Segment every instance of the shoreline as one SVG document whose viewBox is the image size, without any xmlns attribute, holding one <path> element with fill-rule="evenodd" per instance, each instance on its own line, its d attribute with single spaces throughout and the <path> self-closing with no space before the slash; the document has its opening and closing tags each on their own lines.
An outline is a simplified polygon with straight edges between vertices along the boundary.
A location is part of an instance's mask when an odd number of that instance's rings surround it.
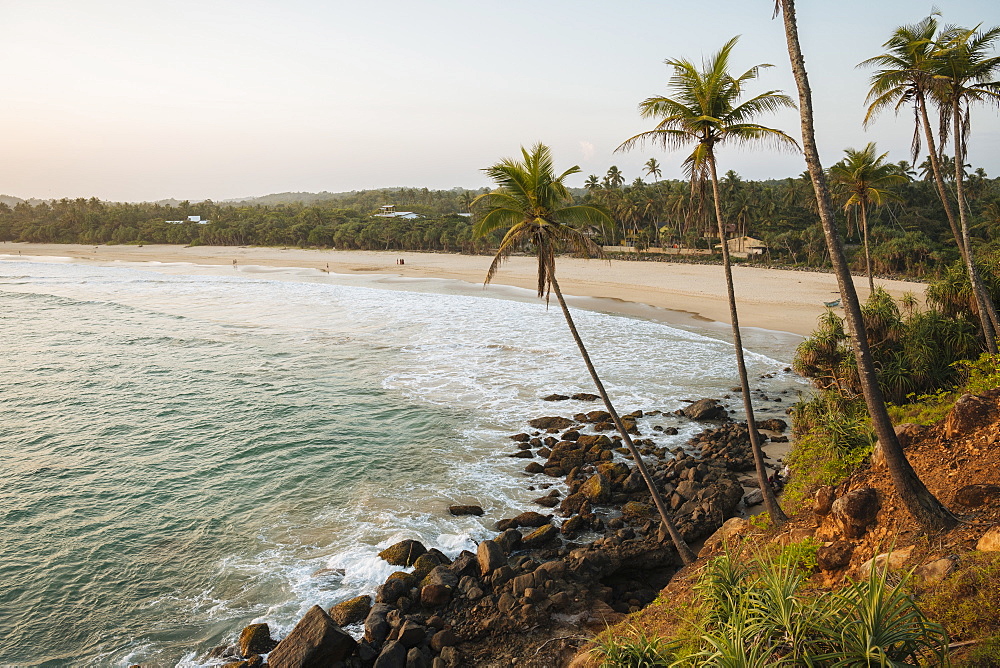
<svg viewBox="0 0 1000 668">
<path fill-rule="evenodd" d="M 16 256 L 65 257 L 75 261 L 104 263 L 125 262 L 186 263 L 238 268 L 246 265 L 307 269 L 351 276 L 369 276 L 384 288 L 396 278 L 460 280 L 480 290 L 492 257 L 441 253 L 405 251 L 355 251 L 284 248 L 159 245 L 119 246 L 9 242 L 0 244 L 0 255 Z M 653 319 L 712 329 L 719 326 L 729 329 L 729 311 L 723 274 L 718 266 L 710 265 L 588 259 L 561 257 L 558 264 L 560 283 L 566 297 L 573 297 L 574 305 L 594 310 Z M 733 266 L 741 326 L 804 337 L 814 330 L 817 319 L 827 310 L 823 303 L 840 297 L 835 276 L 825 273 Z M 508 286 L 534 292 L 536 264 L 533 257 L 515 256 L 504 263 L 490 287 Z M 877 283 L 897 298 L 910 291 L 922 301 L 926 284 L 881 279 Z M 855 284 L 862 299 L 867 296 L 866 278 L 855 276 Z"/>
</svg>

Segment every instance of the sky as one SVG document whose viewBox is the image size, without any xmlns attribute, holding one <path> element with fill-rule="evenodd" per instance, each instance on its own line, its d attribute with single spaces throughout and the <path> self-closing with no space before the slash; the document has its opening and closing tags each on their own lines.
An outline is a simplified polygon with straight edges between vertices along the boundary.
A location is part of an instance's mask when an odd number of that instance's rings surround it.
<svg viewBox="0 0 1000 668">
<path fill-rule="evenodd" d="M 663 178 L 680 178 L 683 154 L 650 147 L 615 153 L 621 141 L 654 125 L 636 112 L 643 98 L 668 94 L 666 57 L 701 61 L 736 34 L 742 36 L 733 56 L 734 70 L 769 62 L 752 94 L 778 88 L 796 98 L 780 20 L 771 20 L 773 0 L 731 0 L 711 4 L 669 0 L 423 0 L 271 0 L 171 0 L 0 0 L 5 35 L 0 42 L 0 193 L 27 198 L 94 197 L 118 201 L 225 199 L 290 191 L 348 191 L 392 186 L 480 188 L 489 184 L 481 169 L 538 141 L 552 146 L 558 170 L 578 164 L 583 172 L 568 181 L 580 187 L 588 174 L 604 175 L 613 163 L 632 181 L 651 156 L 662 162 Z M 861 125 L 870 70 L 855 69 L 858 62 L 882 52 L 881 45 L 897 25 L 919 21 L 933 6 L 912 0 L 799 1 L 800 35 L 813 90 L 819 148 L 825 165 L 841 159 L 844 149 L 876 141 L 892 162 L 908 159 L 913 115 L 887 113 L 866 130 Z M 720 172 L 732 169 L 747 179 L 785 178 L 805 171 L 801 154 L 725 148 L 718 155 Z M 1000 176 L 1000 114 L 996 107 L 976 107 L 968 162 Z M 1000 25 L 1000 6 L 993 0 L 933 0 L 946 23 Z M 759 121 L 799 137 L 798 112 L 784 111 Z"/>
</svg>

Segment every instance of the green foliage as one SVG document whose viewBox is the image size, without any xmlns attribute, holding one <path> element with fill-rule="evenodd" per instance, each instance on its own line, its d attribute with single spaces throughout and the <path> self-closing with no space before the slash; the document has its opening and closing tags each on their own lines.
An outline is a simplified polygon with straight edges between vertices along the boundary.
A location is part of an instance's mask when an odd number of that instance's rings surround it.
<svg viewBox="0 0 1000 668">
<path fill-rule="evenodd" d="M 887 399 L 895 403 L 901 403 L 911 394 L 932 392 L 953 385 L 960 378 L 954 362 L 978 355 L 982 348 L 973 319 L 944 298 L 941 290 L 928 300 L 940 306 L 926 311 L 916 311 L 912 299 L 905 300 L 902 309 L 882 288 L 876 288 L 862 308 L 870 350 L 876 367 L 880 385 Z M 801 374 L 811 378 L 819 388 L 835 391 L 846 398 L 861 396 L 860 383 L 855 366 L 855 358 L 842 320 L 830 310 L 820 320 L 818 329 L 797 348 L 794 368 Z M 930 295 L 940 283 L 927 289 Z"/>
<path fill-rule="evenodd" d="M 674 642 L 668 642 L 660 638 L 648 636 L 640 631 L 633 629 L 625 638 L 612 638 L 604 636 L 598 638 L 596 647 L 591 651 L 601 658 L 601 666 L 608 668 L 650 668 L 670 666 L 676 658 L 675 651 L 679 643 Z"/>
<path fill-rule="evenodd" d="M 959 366 L 968 374 L 965 389 L 968 393 L 977 394 L 990 390 L 1000 388 L 1000 355 L 992 355 L 984 352 L 977 360 L 960 362 Z"/>
<path fill-rule="evenodd" d="M 942 389 L 934 393 L 919 395 L 908 395 L 904 404 L 887 406 L 888 412 L 893 424 L 912 423 L 922 425 L 929 425 L 937 423 L 945 417 L 950 410 L 959 394 L 953 390 Z"/>
<path fill-rule="evenodd" d="M 996 603 L 1000 598 L 1000 553 L 969 552 L 964 555 L 956 570 L 939 585 L 922 598 L 924 608 L 932 618 L 939 620 L 953 637 L 961 639 L 976 639 L 1000 635 L 1000 617 L 996 613 Z"/>
<path fill-rule="evenodd" d="M 797 569 L 806 574 L 813 574 L 818 569 L 818 551 L 823 543 L 811 537 L 807 537 L 804 541 L 790 543 L 781 549 L 776 559 L 778 563 Z"/>
<path fill-rule="evenodd" d="M 870 455 L 874 447 L 875 438 L 864 402 L 859 398 L 846 398 L 835 392 L 825 391 L 809 401 L 801 401 L 794 406 L 793 427 L 797 437 L 786 460 L 793 473 L 784 493 L 785 502 L 791 507 L 801 505 L 816 486 L 837 484 L 859 468 Z"/>
</svg>

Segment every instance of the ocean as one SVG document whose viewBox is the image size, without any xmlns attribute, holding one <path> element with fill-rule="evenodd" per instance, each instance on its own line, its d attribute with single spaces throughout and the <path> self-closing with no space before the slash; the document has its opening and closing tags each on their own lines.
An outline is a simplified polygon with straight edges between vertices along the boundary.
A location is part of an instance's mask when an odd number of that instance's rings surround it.
<svg viewBox="0 0 1000 668">
<path fill-rule="evenodd" d="M 245 624 L 265 621 L 279 637 L 313 604 L 327 606 L 373 589 L 396 569 L 377 558 L 377 551 L 403 538 L 416 538 L 453 556 L 491 535 L 494 521 L 537 506 L 508 435 L 527 429 L 526 419 L 600 408 L 587 402 L 542 402 L 547 394 L 594 391 L 555 301 L 549 308 L 528 291 L 435 281 L 333 275 L 310 270 L 144 263 L 81 264 L 64 259 L 0 256 L 0 335 L 5 359 L 0 368 L 0 665 L 57 666 L 197 666 L 208 649 L 234 639 Z M 677 410 L 688 399 L 723 395 L 738 382 L 727 327 L 603 313 L 593 300 L 570 300 L 579 329 L 619 411 Z M 750 332 L 748 362 L 754 385 L 786 403 L 770 405 L 759 417 L 779 415 L 807 385 L 786 370 L 796 337 Z M 671 415 L 639 420 L 642 433 L 669 447 L 680 446 L 700 428 Z M 483 505 L 484 517 L 451 517 L 449 504 Z M 653 424 L 679 427 L 675 437 L 650 430 Z"/>
</svg>

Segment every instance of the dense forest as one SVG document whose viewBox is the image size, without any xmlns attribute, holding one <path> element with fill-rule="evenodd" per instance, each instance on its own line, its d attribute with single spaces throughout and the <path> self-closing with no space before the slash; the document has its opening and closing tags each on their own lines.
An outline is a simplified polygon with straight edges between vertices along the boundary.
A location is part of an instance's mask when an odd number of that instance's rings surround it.
<svg viewBox="0 0 1000 668">
<path fill-rule="evenodd" d="M 373 250 L 413 250 L 475 253 L 488 252 L 497 239 L 474 239 L 469 207 L 480 191 L 397 188 L 334 194 L 295 193 L 242 202 L 116 203 L 87 199 L 0 203 L 0 241 L 102 244 L 154 244 L 291 246 Z M 574 191 L 577 200 L 603 206 L 615 222 L 614 228 L 591 230 L 605 245 L 626 245 L 642 250 L 659 247 L 711 248 L 718 241 L 708 193 L 686 181 L 634 179 L 630 184 L 615 166 L 604 177 L 589 176 L 586 188 Z M 825 267 L 828 261 L 811 184 L 806 175 L 781 180 L 749 181 L 730 171 L 721 180 L 725 216 L 732 236 L 746 235 L 763 240 L 768 248 L 760 262 L 775 265 Z M 900 178 L 882 203 L 868 212 L 874 271 L 882 275 L 936 276 L 959 257 L 926 164 L 920 173 L 904 161 L 891 165 Z M 967 172 L 966 192 L 972 214 L 973 236 L 989 250 L 1000 245 L 1000 182 L 978 169 Z M 850 209 L 840 212 L 845 241 L 856 250 L 861 240 L 860 227 Z M 420 218 L 390 218 L 374 216 L 385 203 L 419 214 Z M 647 166 L 647 179 L 659 175 L 655 159 Z M 851 192 L 845 187 L 839 189 L 842 205 Z M 208 223 L 187 221 L 189 216 L 199 216 Z"/>
</svg>

